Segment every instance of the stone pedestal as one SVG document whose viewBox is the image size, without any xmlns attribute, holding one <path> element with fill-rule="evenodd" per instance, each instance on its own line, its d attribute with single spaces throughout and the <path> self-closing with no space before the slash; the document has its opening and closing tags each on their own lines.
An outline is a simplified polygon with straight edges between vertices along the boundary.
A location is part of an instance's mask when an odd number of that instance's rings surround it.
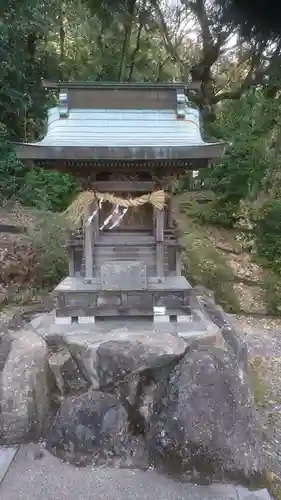
<svg viewBox="0 0 281 500">
<path fill-rule="evenodd" d="M 152 277 L 146 277 L 146 267 L 143 263 L 128 261 L 106 262 L 101 268 L 100 278 L 92 278 L 90 282 L 81 277 L 69 277 L 62 281 L 55 289 L 56 303 L 56 324 L 91 323 L 101 320 L 125 320 L 129 318 L 143 319 L 154 322 L 188 322 L 190 318 L 190 300 L 191 286 L 184 276 Z"/>
</svg>

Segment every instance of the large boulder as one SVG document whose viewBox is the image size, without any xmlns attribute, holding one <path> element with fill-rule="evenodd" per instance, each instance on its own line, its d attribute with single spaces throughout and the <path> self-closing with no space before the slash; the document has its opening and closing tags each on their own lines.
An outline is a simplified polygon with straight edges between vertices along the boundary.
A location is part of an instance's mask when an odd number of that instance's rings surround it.
<svg viewBox="0 0 281 500">
<path fill-rule="evenodd" d="M 196 296 L 198 305 L 202 309 L 204 313 L 220 330 L 228 349 L 235 357 L 243 369 L 247 372 L 248 364 L 248 357 L 247 346 L 242 337 L 236 330 L 232 321 L 229 315 L 225 313 L 221 306 L 215 303 L 214 296 L 211 292 L 203 287 L 196 287 L 193 292 Z"/>
<path fill-rule="evenodd" d="M 190 350 L 172 372 L 166 394 L 159 410 L 152 419 L 148 438 L 151 455 L 155 457 L 156 462 L 173 469 L 175 473 L 180 472 L 196 477 L 219 478 L 226 477 L 245 480 L 262 474 L 264 469 L 260 444 L 260 432 L 248 382 L 247 376 L 229 352 L 218 349 L 197 346 L 195 350 Z"/>
<path fill-rule="evenodd" d="M 48 364 L 48 351 L 45 341 L 27 324 L 14 329 L 7 329 L 2 335 L 0 347 L 3 358 L 1 364 L 0 380 L 1 384 L 0 401 L 0 433 L 1 441 L 5 443 L 17 443 L 23 440 L 38 438 L 43 432 L 50 413 L 50 395 L 49 391 L 51 379 Z"/>
<path fill-rule="evenodd" d="M 110 328 L 105 324 L 88 325 L 74 324 L 65 329 L 55 325 L 48 341 L 61 349 L 48 360 L 62 395 L 66 396 L 68 391 L 85 391 L 89 385 L 89 392 L 64 399 L 46 440 L 48 449 L 58 456 L 73 463 L 83 465 L 90 462 L 128 464 L 128 457 L 139 453 L 143 462 L 147 451 L 153 464 L 166 467 L 172 472 L 209 480 L 213 478 L 248 479 L 263 474 L 264 468 L 260 445 L 260 431 L 252 399 L 247 373 L 247 352 L 244 344 L 223 311 L 215 303 L 212 298 L 202 294 L 199 298 L 194 297 L 193 309 L 211 323 L 219 333 L 213 344 L 202 341 L 202 332 L 195 329 L 195 335 L 190 335 L 184 340 L 172 333 L 172 324 L 158 329 L 135 324 L 130 328 Z M 82 383 L 77 390 L 74 382 L 79 379 Z M 137 442 L 136 450 L 132 444 Z"/>
<path fill-rule="evenodd" d="M 106 391 L 116 396 L 123 404 L 127 412 L 134 434 L 140 435 L 145 433 L 153 411 L 155 398 L 160 399 L 171 370 L 184 355 L 187 348 L 186 343 L 174 334 L 152 330 L 130 330 L 123 328 L 110 330 L 102 335 L 96 334 L 89 335 L 85 334 L 64 336 L 64 341 L 67 346 L 81 373 L 93 389 Z"/>
<path fill-rule="evenodd" d="M 81 373 L 75 361 L 72 357 L 70 353 L 67 348 L 61 348 L 50 354 L 48 361 L 51 372 L 53 373 L 56 385 L 59 392 L 59 397 L 62 398 L 74 394 L 78 394 L 86 391 L 89 387 L 88 383 Z"/>
<path fill-rule="evenodd" d="M 107 387 L 108 385 L 115 384 L 124 379 L 129 375 L 140 373 L 147 370 L 157 369 L 161 367 L 178 361 L 185 353 L 187 346 L 183 340 L 170 333 L 153 330 L 130 330 L 126 328 L 112 329 L 107 332 L 75 335 L 65 335 L 63 339 L 69 350 L 72 356 L 75 360 L 82 373 L 93 389 L 99 389 Z"/>
<path fill-rule="evenodd" d="M 98 464 L 107 463 L 114 463 L 127 459 L 128 451 L 132 449 L 132 438 L 127 413 L 122 404 L 112 395 L 98 391 L 91 390 L 87 393 L 76 397 L 70 397 L 63 402 L 59 410 L 55 420 L 47 436 L 46 443 L 48 450 L 62 459 L 78 465 L 85 465 L 89 463 L 94 463 Z"/>
<path fill-rule="evenodd" d="M 1 328 L 1 323 L 0 326 L 0 374 L 1 374 L 4 367 L 7 359 L 11 350 L 12 344 L 12 339 L 8 332 Z"/>
</svg>

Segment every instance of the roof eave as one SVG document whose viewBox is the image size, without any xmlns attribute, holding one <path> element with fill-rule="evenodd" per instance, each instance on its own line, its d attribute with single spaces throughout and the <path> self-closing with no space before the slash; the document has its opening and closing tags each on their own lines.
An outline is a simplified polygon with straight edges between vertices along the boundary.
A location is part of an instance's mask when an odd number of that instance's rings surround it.
<svg viewBox="0 0 281 500">
<path fill-rule="evenodd" d="M 125 89 L 128 90 L 132 89 L 137 90 L 172 90 L 180 89 L 189 90 L 200 90 L 201 85 L 201 81 L 187 82 L 177 82 L 159 83 L 145 82 L 141 83 L 129 82 L 103 82 L 81 81 L 49 81 L 43 79 L 43 87 L 50 90 L 71 89 L 99 89 L 103 90 L 106 89 L 121 90 Z"/>
<path fill-rule="evenodd" d="M 226 144 L 221 142 L 219 143 L 206 143 L 201 145 L 187 146 L 173 146 L 153 147 L 149 146 L 135 147 L 95 147 L 73 146 L 54 146 L 27 144 L 16 144 L 16 155 L 19 160 L 71 160 L 89 160 L 93 161 L 98 160 L 163 160 L 167 159 L 172 160 L 185 159 L 187 160 L 200 159 L 212 160 L 219 159 L 223 156 Z"/>
</svg>

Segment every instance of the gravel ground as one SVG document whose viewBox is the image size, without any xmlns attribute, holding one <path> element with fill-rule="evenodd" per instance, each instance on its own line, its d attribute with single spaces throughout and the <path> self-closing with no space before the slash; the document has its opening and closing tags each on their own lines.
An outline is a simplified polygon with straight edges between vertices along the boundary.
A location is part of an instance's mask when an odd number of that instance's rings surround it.
<svg viewBox="0 0 281 500">
<path fill-rule="evenodd" d="M 268 469 L 274 473 L 278 481 L 281 481 L 281 319 L 259 318 L 236 316 L 233 318 L 237 325 L 237 331 L 240 332 L 248 346 L 249 360 L 259 377 L 262 385 L 259 396 L 256 401 L 260 412 L 264 433 L 264 440 L 263 442 L 264 452 L 267 459 Z"/>
<path fill-rule="evenodd" d="M 269 500 L 269 496 L 266 490 L 253 493 L 246 489 L 225 484 L 214 484 L 210 486 L 199 486 L 178 482 L 152 471 L 130 470 L 103 467 L 97 468 L 92 467 L 76 468 L 61 462 L 46 451 L 40 459 L 35 459 L 33 445 L 23 445 L 20 449 L 6 476 L 0 486 L 0 500 L 134 500 Z"/>
</svg>

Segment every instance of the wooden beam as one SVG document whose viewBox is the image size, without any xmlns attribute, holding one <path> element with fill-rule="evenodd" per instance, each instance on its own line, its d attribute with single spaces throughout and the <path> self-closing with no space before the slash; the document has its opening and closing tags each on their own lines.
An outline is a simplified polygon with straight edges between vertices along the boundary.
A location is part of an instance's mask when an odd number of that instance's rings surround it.
<svg viewBox="0 0 281 500">
<path fill-rule="evenodd" d="M 26 143 L 13 143 L 17 158 L 22 160 L 47 161 L 68 161 L 73 162 L 78 159 L 84 162 L 89 161 L 93 162 L 102 160 L 107 161 L 141 161 L 146 160 L 155 162 L 155 168 L 163 160 L 181 160 L 187 164 L 195 160 L 213 160 L 221 158 L 226 147 L 226 143 L 221 142 L 219 143 L 203 143 L 192 146 L 188 145 L 174 146 L 166 145 L 160 148 L 152 146 L 144 146 L 132 147 L 131 145 L 122 147 L 114 146 L 110 147 L 89 145 L 85 146 L 65 145 L 57 147 L 55 143 L 49 145 Z M 144 168 L 149 171 L 147 163 Z"/>
<path fill-rule="evenodd" d="M 176 252 L 176 274 L 177 276 L 181 276 L 182 272 L 182 268 L 181 253 L 180 249 L 177 249 Z"/>
<path fill-rule="evenodd" d="M 162 210 L 156 209 L 156 235 L 155 233 L 156 239 L 156 272 L 157 276 L 162 277 L 164 277 L 164 210 Z"/>
<path fill-rule="evenodd" d="M 109 241 L 100 241 L 96 240 L 96 246 L 101 247 L 105 247 L 105 248 L 114 246 L 118 248 L 119 247 L 123 248 L 130 247 L 147 248 L 151 248 L 155 247 L 155 242 L 147 241 L 149 242 L 125 241 L 120 241 L 113 239 L 109 239 Z M 178 248 L 182 247 L 182 244 L 175 240 L 168 239 L 163 241 L 163 247 L 169 247 Z M 64 245 L 65 248 L 80 248 L 83 244 L 83 240 L 77 240 L 77 241 Z"/>
<path fill-rule="evenodd" d="M 93 277 L 93 225 L 93 221 L 89 224 L 86 223 L 87 219 L 91 216 L 95 207 L 95 202 L 88 205 L 85 213 L 84 228 L 84 247 L 85 269 L 85 276 L 86 280 L 91 280 Z"/>
<path fill-rule="evenodd" d="M 68 81 L 70 82 L 50 81 L 43 79 L 43 88 L 52 90 L 64 88 L 71 89 L 71 88 L 78 89 L 98 89 L 102 90 L 107 89 L 121 90 L 125 89 L 156 90 L 167 90 L 174 89 L 199 90 L 201 85 L 201 81 L 187 82 L 159 83 L 152 83 L 146 82 L 142 83 L 124 82 L 105 82 L 79 81 Z"/>
<path fill-rule="evenodd" d="M 156 241 L 164 242 L 164 210 L 162 210 L 156 209 Z"/>
<path fill-rule="evenodd" d="M 69 245 L 67 249 L 68 257 L 68 261 L 69 275 L 70 277 L 74 277 L 75 275 L 74 256 L 74 248 L 70 246 Z"/>
<path fill-rule="evenodd" d="M 169 228 L 173 228 L 174 226 L 174 221 L 172 205 L 170 198 L 169 198 L 167 202 L 168 218 L 168 226 Z"/>
<path fill-rule="evenodd" d="M 94 245 L 96 243 L 97 243 L 99 236 L 100 217 L 100 212 L 97 200 L 96 202 L 93 203 L 94 210 L 98 210 L 96 215 L 92 222 L 93 236 Z"/>
<path fill-rule="evenodd" d="M 162 277 L 164 277 L 164 247 L 163 242 L 156 242 L 156 272 L 157 276 Z"/>
<path fill-rule="evenodd" d="M 98 211 L 95 217 L 92 222 L 92 250 L 94 254 L 97 250 L 97 246 L 99 238 L 100 230 L 99 231 L 100 223 L 100 215 L 99 204 L 97 201 L 93 202 L 93 209 Z M 96 267 L 95 260 L 94 260 L 93 264 L 93 268 Z M 98 269 L 94 269 L 95 273 Z"/>
<path fill-rule="evenodd" d="M 129 176 L 134 172 L 151 172 L 153 169 L 163 176 L 170 176 L 170 172 L 173 171 L 178 175 L 187 171 L 188 170 L 198 170 L 208 166 L 208 161 L 205 159 L 195 159 L 191 160 L 187 159 L 183 160 L 176 159 L 148 160 L 92 160 L 77 160 L 73 159 L 59 160 L 52 160 L 47 157 L 44 159 L 37 159 L 34 161 L 35 167 L 38 167 L 53 170 L 57 170 L 70 173 L 83 179 L 87 179 L 91 175 L 107 172 L 111 172 L 117 170 Z M 165 185 L 165 181 L 160 183 Z M 25 157 L 25 163 L 28 161 Z"/>
<path fill-rule="evenodd" d="M 135 192 L 150 192 L 154 190 L 156 186 L 156 183 L 152 181 L 131 181 L 96 181 L 91 184 L 91 189 L 95 190 L 99 192 L 126 192 L 130 193 Z"/>
</svg>

